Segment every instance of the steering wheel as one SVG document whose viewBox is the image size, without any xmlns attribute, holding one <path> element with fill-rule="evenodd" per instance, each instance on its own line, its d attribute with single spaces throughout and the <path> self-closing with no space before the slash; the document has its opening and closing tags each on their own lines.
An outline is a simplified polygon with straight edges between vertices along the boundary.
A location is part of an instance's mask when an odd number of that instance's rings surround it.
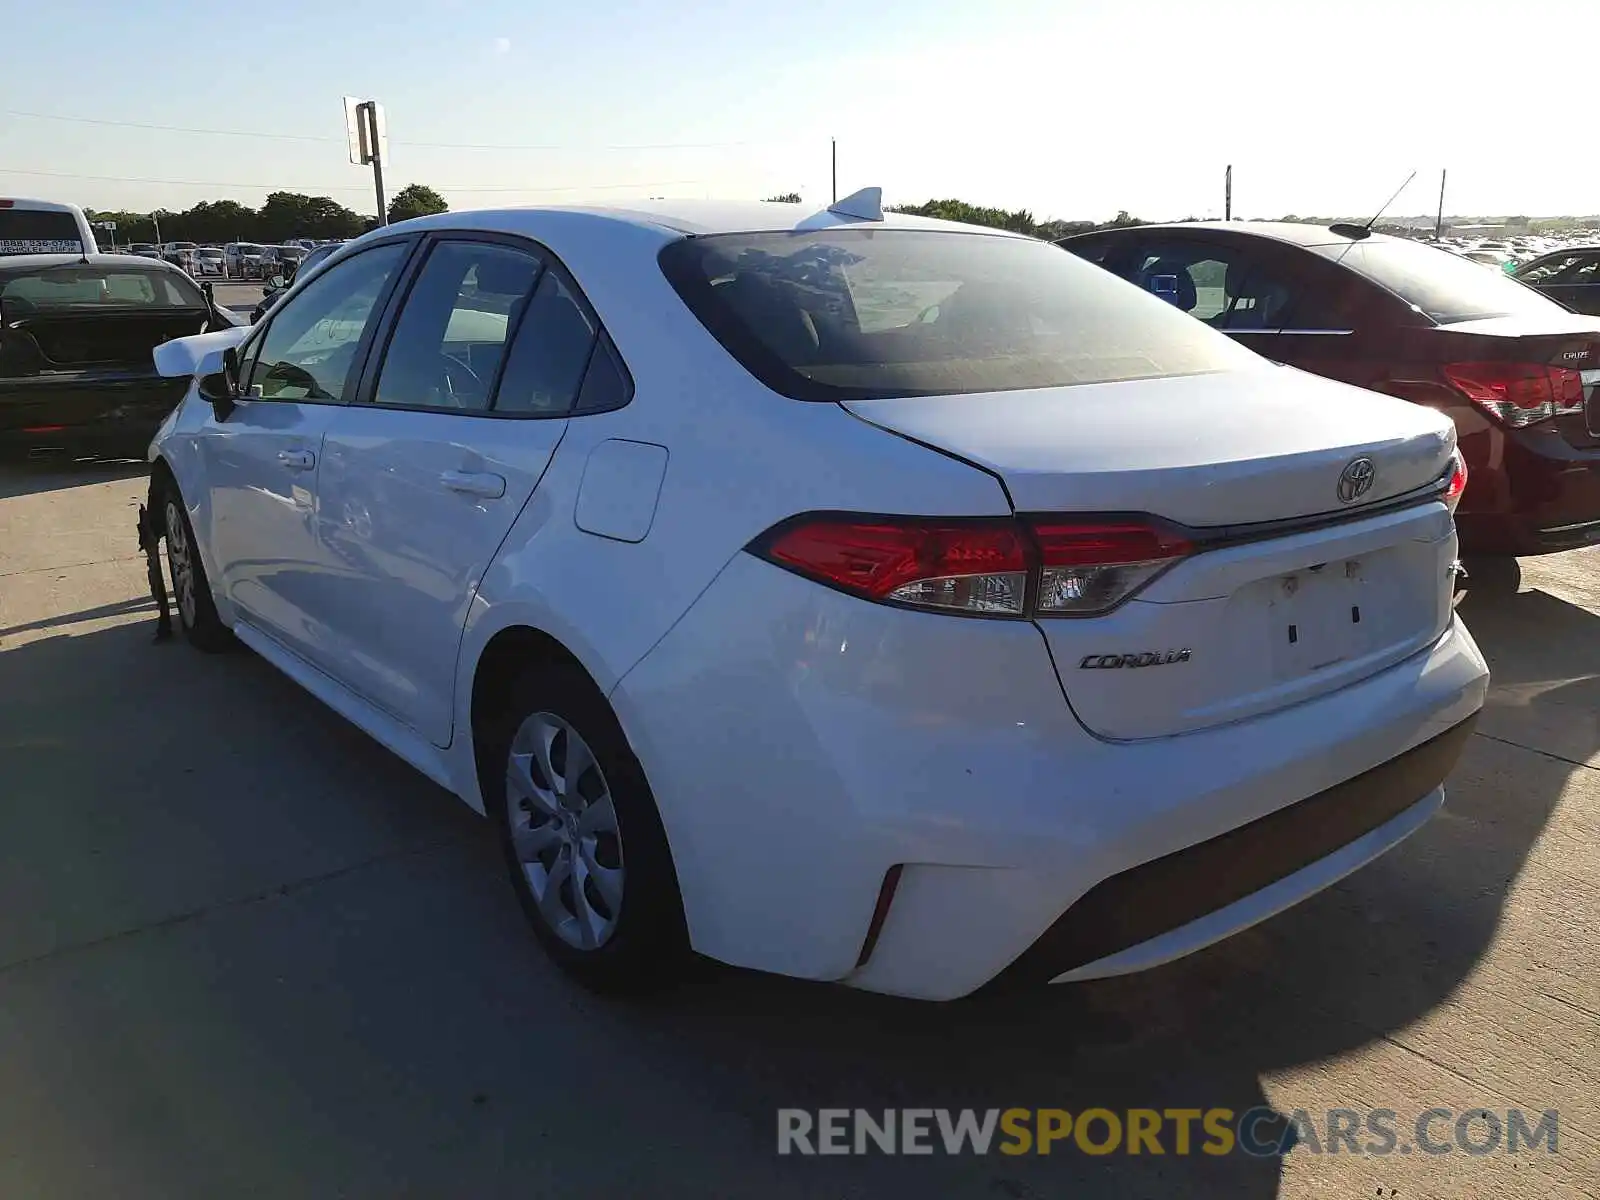
<svg viewBox="0 0 1600 1200">
<path fill-rule="evenodd" d="M 483 396 L 484 386 L 482 380 L 466 363 L 450 355 L 441 353 L 439 357 L 441 369 L 441 388 L 447 404 L 465 408 L 475 407 L 474 403 L 463 403 L 463 396 Z"/>
</svg>

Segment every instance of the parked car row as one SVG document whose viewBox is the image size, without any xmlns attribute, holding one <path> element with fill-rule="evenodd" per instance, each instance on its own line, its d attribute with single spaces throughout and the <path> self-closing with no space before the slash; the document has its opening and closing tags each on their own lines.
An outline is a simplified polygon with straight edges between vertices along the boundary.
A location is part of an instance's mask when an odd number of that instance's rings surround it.
<svg viewBox="0 0 1600 1200">
<path fill-rule="evenodd" d="M 1285 909 L 1388 850 L 1432 817 L 1487 691 L 1486 663 L 1455 611 L 1456 507 L 1477 488 L 1457 441 L 1497 488 L 1513 485 L 1472 439 L 1497 436 L 1503 453 L 1556 454 L 1588 472 L 1566 357 L 1589 344 L 1546 323 L 1578 320 L 1521 285 L 1434 251 L 1326 229 L 1143 228 L 1063 250 L 1023 236 L 886 212 L 875 188 L 815 213 L 790 204 L 639 204 L 626 211 L 521 209 L 428 217 L 368 233 L 303 274 L 255 325 L 161 344 L 156 365 L 186 393 L 151 444 L 150 508 L 162 521 L 181 630 L 205 651 L 241 642 L 491 820 L 532 930 L 557 963 L 591 986 L 627 990 L 670 980 L 694 951 L 729 963 L 901 995 L 948 999 L 994 983 L 1094 979 L 1168 962 Z M 1550 532 L 1524 509 L 1518 531 Z"/>
<path fill-rule="evenodd" d="M 162 243 L 133 242 L 124 247 L 124 252 L 165 261 L 180 267 L 196 278 L 208 277 L 265 281 L 292 274 L 294 269 L 314 247 L 341 245 L 342 241 L 313 242 L 309 239 L 296 239 L 276 247 L 245 242 L 232 242 L 220 247 L 181 241 Z"/>
</svg>

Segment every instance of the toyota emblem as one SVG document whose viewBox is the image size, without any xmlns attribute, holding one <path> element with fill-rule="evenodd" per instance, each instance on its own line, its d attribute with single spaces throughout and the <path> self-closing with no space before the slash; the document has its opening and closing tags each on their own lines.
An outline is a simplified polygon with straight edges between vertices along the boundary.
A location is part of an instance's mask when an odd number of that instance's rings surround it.
<svg viewBox="0 0 1600 1200">
<path fill-rule="evenodd" d="M 1347 504 L 1352 503 L 1366 494 L 1374 482 L 1376 471 L 1374 463 L 1370 458 L 1363 456 L 1352 460 L 1342 469 L 1337 486 L 1337 494 L 1340 501 Z"/>
</svg>

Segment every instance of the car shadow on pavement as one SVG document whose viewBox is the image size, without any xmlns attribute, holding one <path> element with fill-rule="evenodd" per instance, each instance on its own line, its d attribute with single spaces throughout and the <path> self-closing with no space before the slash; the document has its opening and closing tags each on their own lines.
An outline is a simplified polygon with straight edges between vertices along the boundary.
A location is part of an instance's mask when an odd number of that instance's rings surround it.
<svg viewBox="0 0 1600 1200">
<path fill-rule="evenodd" d="M 150 465 L 140 457 L 114 457 L 52 455 L 33 459 L 12 456 L 0 460 L 0 500 L 8 499 L 98 483 L 134 478 L 148 474 Z"/>
<path fill-rule="evenodd" d="M 1475 737 L 1453 780 L 1446 813 L 1386 857 L 1298 908 L 1189 959 L 1137 976 L 938 1006 L 705 966 L 683 988 L 647 1003 L 600 1000 L 571 985 L 538 953 L 506 884 L 486 825 L 248 653 L 213 658 L 149 641 L 154 623 L 143 620 L 0 647 L 0 1114 L 13 1149 L 0 1163 L 0 1194 L 500 1195 L 1166 1197 L 1270 1198 L 1278 1194 L 1281 1163 L 1272 1156 L 1087 1156 L 1063 1144 L 1051 1156 L 778 1158 L 778 1108 L 1255 1108 L 1268 1104 L 1261 1077 L 1394 1037 L 1457 990 L 1491 943 L 1513 884 L 1558 799 L 1572 764 Z M 1478 604 L 1468 616 L 1492 657 L 1506 661 L 1486 723 L 1506 707 L 1539 711 L 1571 694 L 1591 704 L 1600 661 L 1598 618 L 1539 592 Z M 1372 1084 L 1332 1102 L 1384 1106 Z"/>
</svg>

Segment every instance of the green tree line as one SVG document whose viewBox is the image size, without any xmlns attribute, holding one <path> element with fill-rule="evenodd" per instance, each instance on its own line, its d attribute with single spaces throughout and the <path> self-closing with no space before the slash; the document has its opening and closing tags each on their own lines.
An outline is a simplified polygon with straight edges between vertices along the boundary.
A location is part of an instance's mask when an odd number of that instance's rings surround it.
<svg viewBox="0 0 1600 1200">
<path fill-rule="evenodd" d="M 1050 240 L 1100 229 L 1142 225 L 1146 222 L 1129 214 L 1125 209 L 1109 222 L 1095 222 L 1083 220 L 1039 220 L 1027 209 L 1011 210 L 973 205 L 956 199 L 935 199 L 916 205 L 891 206 L 892 211 L 997 228 Z"/>
<path fill-rule="evenodd" d="M 376 217 L 356 213 L 329 197 L 282 191 L 271 193 L 258 209 L 231 200 L 203 201 L 184 211 L 157 210 L 154 214 L 122 211 L 90 210 L 90 220 L 116 223 L 115 243 L 148 242 L 159 241 L 190 241 L 208 245 L 239 241 L 275 244 L 294 238 L 345 239 L 357 236 L 376 226 Z M 387 208 L 390 223 L 449 210 L 440 193 L 423 184 L 412 184 L 396 193 Z"/>
</svg>

